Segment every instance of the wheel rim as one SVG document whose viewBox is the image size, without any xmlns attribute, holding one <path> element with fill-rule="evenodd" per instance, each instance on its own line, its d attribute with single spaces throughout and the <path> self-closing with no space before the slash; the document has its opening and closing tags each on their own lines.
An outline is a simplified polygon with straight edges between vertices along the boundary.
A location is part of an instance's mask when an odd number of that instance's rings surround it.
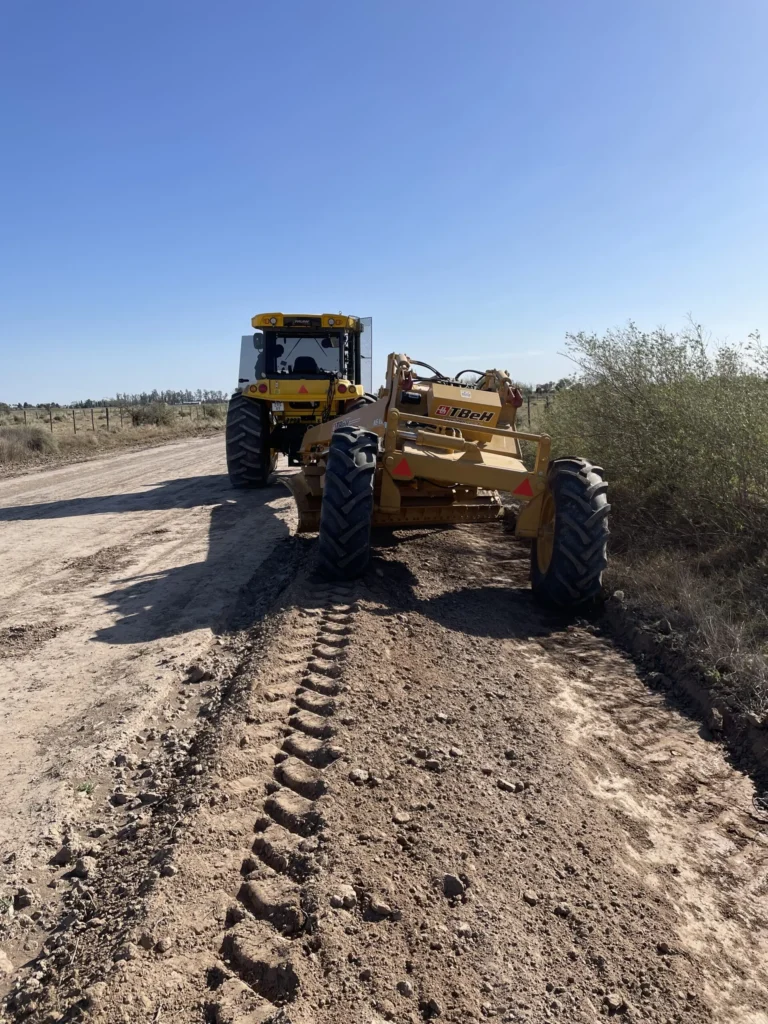
<svg viewBox="0 0 768 1024">
<path fill-rule="evenodd" d="M 554 497 L 548 489 L 544 494 L 542 505 L 541 520 L 536 542 L 536 556 L 538 569 L 543 573 L 547 572 L 551 564 L 554 548 L 555 516 L 555 508 Z"/>
</svg>

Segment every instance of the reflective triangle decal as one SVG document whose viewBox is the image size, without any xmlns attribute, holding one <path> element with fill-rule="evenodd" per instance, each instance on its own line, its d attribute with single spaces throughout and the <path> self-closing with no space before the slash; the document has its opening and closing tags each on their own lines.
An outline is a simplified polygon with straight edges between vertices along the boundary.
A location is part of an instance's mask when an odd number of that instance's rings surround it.
<svg viewBox="0 0 768 1024">
<path fill-rule="evenodd" d="M 309 393 L 307 388 L 303 385 L 302 384 L 298 390 L 299 395 L 300 394 L 307 394 Z"/>
<path fill-rule="evenodd" d="M 410 478 L 412 478 L 413 474 L 409 465 L 405 457 L 400 460 L 400 461 L 392 470 L 393 474 Z"/>
<path fill-rule="evenodd" d="M 517 488 L 513 490 L 513 494 L 525 497 L 533 497 L 533 490 L 529 478 L 526 477 Z"/>
</svg>

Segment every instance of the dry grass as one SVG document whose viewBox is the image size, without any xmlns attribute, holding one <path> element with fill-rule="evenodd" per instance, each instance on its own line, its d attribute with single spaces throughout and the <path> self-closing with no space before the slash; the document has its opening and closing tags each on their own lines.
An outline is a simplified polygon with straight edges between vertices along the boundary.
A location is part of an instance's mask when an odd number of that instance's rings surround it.
<svg viewBox="0 0 768 1024">
<path fill-rule="evenodd" d="M 183 417 L 175 413 L 167 422 L 159 425 L 152 423 L 134 427 L 127 416 L 124 430 L 110 422 L 110 429 L 80 430 L 75 434 L 70 430 L 54 430 L 20 425 L 0 426 L 0 475 L 10 476 L 41 466 L 86 460 L 102 453 L 124 448 L 150 446 L 177 438 L 209 435 L 223 429 L 224 417 L 207 416 Z"/>
<path fill-rule="evenodd" d="M 768 717 L 768 555 L 726 546 L 705 556 L 694 556 L 681 550 L 665 549 L 621 555 L 612 558 L 607 580 L 609 587 L 624 590 L 632 606 L 648 619 L 668 619 L 675 634 L 682 639 L 691 659 L 700 664 L 709 683 L 728 697 L 733 707 L 762 721 Z M 717 564 L 727 558 L 728 564 Z"/>
<path fill-rule="evenodd" d="M 52 435 L 36 427 L 13 426 L 15 427 L 0 427 L 0 465 L 22 461 L 30 457 L 51 455 L 55 453 L 57 449 L 56 442 Z"/>
<path fill-rule="evenodd" d="M 80 434 L 105 432 L 107 428 L 107 415 L 104 407 L 82 408 L 61 407 L 52 409 L 50 415 L 47 407 L 29 407 L 25 411 L 0 402 L 0 426 L 20 426 L 37 427 L 51 434 L 51 418 L 54 438 L 64 437 L 75 433 Z M 122 414 L 119 406 L 109 406 L 109 432 L 133 429 L 132 413 L 140 409 L 160 407 L 168 412 L 168 425 L 181 421 L 202 421 L 206 418 L 212 419 L 223 418 L 226 413 L 227 403 L 212 403 L 204 405 L 171 406 L 157 403 L 150 406 L 123 407 Z M 24 420 L 26 411 L 26 425 Z"/>
</svg>

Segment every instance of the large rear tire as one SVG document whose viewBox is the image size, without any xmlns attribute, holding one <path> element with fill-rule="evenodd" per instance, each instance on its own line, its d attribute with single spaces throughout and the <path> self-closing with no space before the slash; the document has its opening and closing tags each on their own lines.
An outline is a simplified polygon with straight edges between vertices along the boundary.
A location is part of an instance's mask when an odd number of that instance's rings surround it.
<svg viewBox="0 0 768 1024">
<path fill-rule="evenodd" d="M 345 414 L 359 409 L 367 405 L 375 403 L 378 400 L 376 396 L 370 393 L 365 393 L 359 398 L 350 404 L 345 410 Z"/>
<path fill-rule="evenodd" d="M 552 461 L 550 466 L 542 513 L 543 532 L 533 543 L 531 557 L 531 580 L 533 592 L 538 599 L 561 609 L 574 610 L 595 600 L 601 595 L 602 574 L 607 564 L 608 514 L 610 510 L 606 495 L 607 485 L 603 477 L 603 470 L 582 459 L 565 458 Z"/>
<path fill-rule="evenodd" d="M 263 487 L 267 485 L 276 461 L 269 447 L 271 427 L 268 403 L 249 399 L 238 393 L 232 396 L 229 403 L 226 426 L 226 449 L 228 474 L 232 486 L 238 489 Z"/>
<path fill-rule="evenodd" d="M 338 428 L 333 433 L 327 461 L 321 509 L 318 550 L 318 570 L 328 579 L 347 580 L 360 576 L 366 570 L 370 557 L 370 538 L 374 501 L 374 484 L 379 437 L 373 432 L 347 426 Z"/>
</svg>

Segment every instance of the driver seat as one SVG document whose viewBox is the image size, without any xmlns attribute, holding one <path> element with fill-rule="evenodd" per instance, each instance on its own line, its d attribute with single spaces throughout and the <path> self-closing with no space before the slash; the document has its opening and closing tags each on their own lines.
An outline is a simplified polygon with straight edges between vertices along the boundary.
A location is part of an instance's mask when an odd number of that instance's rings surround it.
<svg viewBox="0 0 768 1024">
<path fill-rule="evenodd" d="M 300 356 L 295 359 L 292 373 L 301 373 L 318 374 L 319 370 L 316 362 L 314 358 L 307 356 Z"/>
</svg>

